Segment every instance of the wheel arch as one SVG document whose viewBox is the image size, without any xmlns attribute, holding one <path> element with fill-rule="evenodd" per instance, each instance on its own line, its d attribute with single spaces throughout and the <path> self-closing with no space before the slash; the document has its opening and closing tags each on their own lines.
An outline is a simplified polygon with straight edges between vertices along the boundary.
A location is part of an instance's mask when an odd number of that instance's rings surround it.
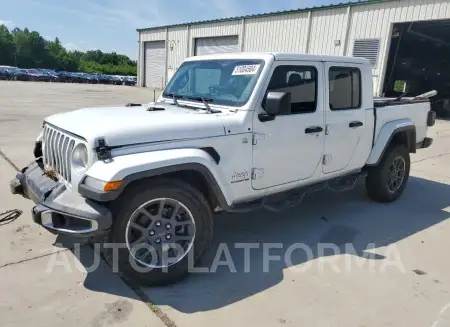
<svg viewBox="0 0 450 327">
<path fill-rule="evenodd" d="M 229 207 L 223 192 L 215 178 L 208 168 L 198 163 L 188 163 L 158 168 L 133 174 L 126 177 L 126 184 L 122 190 L 123 193 L 127 188 L 132 187 L 134 183 L 141 182 L 145 180 L 151 181 L 152 179 L 159 178 L 181 180 L 195 187 L 202 192 L 213 210 L 217 207 L 225 208 Z"/>
<path fill-rule="evenodd" d="M 88 198 L 101 202 L 111 202 L 118 198 L 124 191 L 127 188 L 139 181 L 161 177 L 175 179 L 180 179 L 198 188 L 205 196 L 213 209 L 218 206 L 225 209 L 229 207 L 230 200 L 230 191 L 223 179 L 218 164 L 219 159 L 211 154 L 212 149 L 177 149 L 135 154 L 114 158 L 113 162 L 97 162 L 88 172 L 87 176 L 106 181 L 120 180 L 124 181 L 120 188 L 115 191 L 109 192 L 94 190 L 86 186 L 83 182 L 86 177 L 85 175 L 78 186 L 79 193 Z"/>
<path fill-rule="evenodd" d="M 387 123 L 382 127 L 375 142 L 366 164 L 368 166 L 377 166 L 391 144 L 401 144 L 405 145 L 410 153 L 416 153 L 416 129 L 414 124 L 412 121 L 404 119 Z"/>
</svg>

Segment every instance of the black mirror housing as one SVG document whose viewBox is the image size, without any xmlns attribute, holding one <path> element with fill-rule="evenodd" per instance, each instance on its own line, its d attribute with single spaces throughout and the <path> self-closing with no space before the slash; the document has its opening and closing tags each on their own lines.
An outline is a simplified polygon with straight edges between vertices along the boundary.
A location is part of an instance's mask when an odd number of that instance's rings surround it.
<svg viewBox="0 0 450 327">
<path fill-rule="evenodd" d="M 289 114 L 291 106 L 291 92 L 268 92 L 265 103 L 265 110 L 268 115 L 274 116 L 278 115 Z"/>
</svg>

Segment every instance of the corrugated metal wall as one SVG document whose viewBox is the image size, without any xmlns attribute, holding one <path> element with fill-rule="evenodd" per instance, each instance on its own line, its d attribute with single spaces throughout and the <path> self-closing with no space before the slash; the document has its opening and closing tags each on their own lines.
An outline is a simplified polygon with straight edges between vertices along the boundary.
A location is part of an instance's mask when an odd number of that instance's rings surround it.
<svg viewBox="0 0 450 327">
<path fill-rule="evenodd" d="M 170 28 L 168 34 L 168 46 L 167 48 L 168 52 L 167 79 L 167 83 L 187 56 L 188 40 L 188 28 L 185 26 L 178 27 Z"/>
<path fill-rule="evenodd" d="M 308 19 L 309 15 L 306 11 L 305 13 L 291 14 L 280 16 L 272 16 L 246 20 L 245 23 L 245 32 L 244 51 L 265 51 L 270 52 L 274 51 L 297 52 L 305 52 L 307 39 Z"/>
<path fill-rule="evenodd" d="M 310 46 L 309 49 L 309 53 L 319 54 L 342 55 L 343 53 L 341 48 L 343 45 L 346 32 L 347 18 L 347 8 L 337 8 L 339 9 L 334 9 L 318 11 L 312 13 Z M 340 45 L 335 45 L 335 40 L 340 40 Z"/>
<path fill-rule="evenodd" d="M 230 21 L 224 22 L 195 25 L 191 26 L 191 37 L 193 38 L 208 37 L 230 35 L 239 35 L 240 33 L 241 24 L 239 20 L 234 21 Z"/>
<path fill-rule="evenodd" d="M 141 32 L 139 36 L 139 40 L 142 42 L 153 41 L 158 41 L 165 40 L 166 38 L 166 29 L 164 28 L 160 29 L 158 29 L 145 32 Z"/>
<path fill-rule="evenodd" d="M 399 0 L 380 3 L 367 4 L 349 7 L 326 9 L 319 9 L 308 12 L 293 13 L 283 15 L 249 18 L 231 21 L 169 27 L 167 35 L 168 40 L 167 69 L 168 79 L 187 56 L 193 55 L 195 38 L 231 35 L 239 35 L 242 51 L 283 51 L 304 52 L 335 55 L 352 55 L 353 44 L 355 39 L 366 38 L 379 38 L 381 42 L 379 56 L 377 65 L 373 71 L 374 79 L 374 92 L 378 93 L 381 89 L 379 81 L 383 79 L 392 23 L 420 20 L 441 19 L 450 19 L 450 0 Z M 166 28 L 140 32 L 140 41 L 166 40 Z"/>
</svg>

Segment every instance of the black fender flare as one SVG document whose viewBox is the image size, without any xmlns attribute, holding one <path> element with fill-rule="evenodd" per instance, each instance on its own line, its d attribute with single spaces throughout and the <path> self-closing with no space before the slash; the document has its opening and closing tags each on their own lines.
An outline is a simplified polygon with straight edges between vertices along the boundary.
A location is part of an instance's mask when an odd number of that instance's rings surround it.
<svg viewBox="0 0 450 327">
<path fill-rule="evenodd" d="M 116 190 L 107 192 L 93 189 L 85 185 L 81 179 L 78 189 L 79 193 L 85 197 L 100 202 L 109 202 L 118 198 L 129 184 L 142 179 L 166 175 L 167 174 L 184 171 L 195 171 L 200 173 L 204 177 L 217 200 L 220 206 L 225 209 L 230 207 L 227 202 L 225 197 L 219 185 L 213 175 L 206 166 L 199 163 L 183 163 L 139 172 L 128 175 L 124 179 L 124 183 Z"/>
</svg>

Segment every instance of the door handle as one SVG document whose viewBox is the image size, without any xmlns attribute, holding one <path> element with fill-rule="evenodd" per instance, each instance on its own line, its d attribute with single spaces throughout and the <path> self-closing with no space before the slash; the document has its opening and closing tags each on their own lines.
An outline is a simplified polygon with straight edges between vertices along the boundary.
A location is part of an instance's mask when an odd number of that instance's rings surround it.
<svg viewBox="0 0 450 327">
<path fill-rule="evenodd" d="M 305 133 L 308 134 L 318 133 L 323 131 L 323 128 L 319 126 L 315 126 L 313 127 L 309 127 L 305 129 Z"/>
<path fill-rule="evenodd" d="M 349 127 L 352 128 L 360 127 L 364 125 L 363 124 L 361 121 L 353 121 L 349 123 Z"/>
</svg>

